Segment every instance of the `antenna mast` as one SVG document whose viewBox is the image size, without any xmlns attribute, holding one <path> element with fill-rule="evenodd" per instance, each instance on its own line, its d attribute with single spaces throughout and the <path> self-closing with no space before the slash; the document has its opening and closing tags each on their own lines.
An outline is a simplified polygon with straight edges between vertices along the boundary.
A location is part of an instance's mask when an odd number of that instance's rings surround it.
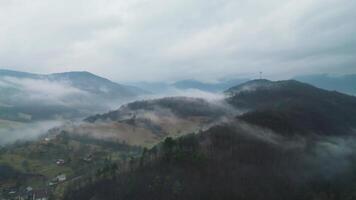
<svg viewBox="0 0 356 200">
<path fill-rule="evenodd" d="M 259 73 L 259 77 L 261 81 L 262 79 L 262 74 L 263 74 L 261 70 Z"/>
</svg>

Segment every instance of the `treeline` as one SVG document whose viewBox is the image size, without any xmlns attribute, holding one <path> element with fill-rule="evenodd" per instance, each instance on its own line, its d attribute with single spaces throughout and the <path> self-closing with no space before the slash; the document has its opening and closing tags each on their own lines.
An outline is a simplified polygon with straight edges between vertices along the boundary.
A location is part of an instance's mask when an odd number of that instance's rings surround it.
<svg viewBox="0 0 356 200">
<path fill-rule="evenodd" d="M 188 200 L 192 199 L 224 200 L 237 199 L 260 200 L 308 199 L 312 200 L 323 199 L 343 200 L 356 198 L 355 191 L 356 187 L 355 158 L 349 158 L 348 162 L 353 166 L 347 170 L 334 169 L 340 173 L 331 174 L 321 170 L 325 162 L 310 162 L 310 158 L 317 155 L 317 147 L 311 142 L 305 146 L 288 147 L 276 143 L 266 138 L 257 137 L 253 134 L 238 126 L 232 125 L 221 125 L 213 128 L 203 133 L 189 135 L 177 139 L 167 138 L 160 144 L 149 150 L 145 149 L 140 158 L 132 158 L 122 163 L 111 163 L 97 172 L 95 176 L 74 184 L 68 188 L 64 199 L 68 200 L 93 199 L 103 199 L 107 200 L 126 199 L 134 200 L 143 199 L 181 199 Z M 340 162 L 337 160 L 329 162 Z"/>
</svg>

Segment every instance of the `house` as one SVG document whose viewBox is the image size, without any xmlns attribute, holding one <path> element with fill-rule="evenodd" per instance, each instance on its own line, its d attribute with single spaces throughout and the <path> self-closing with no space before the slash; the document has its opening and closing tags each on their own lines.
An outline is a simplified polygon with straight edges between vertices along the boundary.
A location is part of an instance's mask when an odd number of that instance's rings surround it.
<svg viewBox="0 0 356 200">
<path fill-rule="evenodd" d="M 33 190 L 33 188 L 29 186 L 27 187 L 26 187 L 25 191 L 28 192 L 32 192 Z"/>
<path fill-rule="evenodd" d="M 48 200 L 49 198 L 49 191 L 46 189 L 39 189 L 37 190 L 33 190 L 32 200 Z"/>
<path fill-rule="evenodd" d="M 57 165 L 60 166 L 64 165 L 65 164 L 65 160 L 63 159 L 58 159 L 56 162 Z"/>
<path fill-rule="evenodd" d="M 46 137 L 42 139 L 41 142 L 41 143 L 46 145 L 50 144 L 51 139 L 48 137 Z"/>
<path fill-rule="evenodd" d="M 55 181 L 50 181 L 48 184 L 48 186 L 54 186 L 58 183 Z"/>
<path fill-rule="evenodd" d="M 93 158 L 92 154 L 88 154 L 85 158 L 82 159 L 87 162 L 91 162 Z"/>
<path fill-rule="evenodd" d="M 66 181 L 66 175 L 65 174 L 61 174 L 56 177 L 56 178 L 58 182 L 62 182 Z"/>
</svg>

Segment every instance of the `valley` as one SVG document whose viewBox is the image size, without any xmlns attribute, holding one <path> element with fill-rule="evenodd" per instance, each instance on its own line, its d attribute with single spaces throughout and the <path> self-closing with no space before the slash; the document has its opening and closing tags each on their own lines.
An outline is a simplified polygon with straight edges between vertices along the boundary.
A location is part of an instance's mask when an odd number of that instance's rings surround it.
<svg viewBox="0 0 356 200">
<path fill-rule="evenodd" d="M 0 200 L 356 200 L 356 1 L 344 0 L 107 0 L 34 0 L 0 0 Z"/>
<path fill-rule="evenodd" d="M 0 181 L 2 198 L 9 199 L 26 196 L 44 190 L 50 199 L 112 199 L 121 198 L 140 199 L 147 195 L 152 199 L 163 199 L 173 192 L 178 199 L 194 199 L 199 198 L 214 199 L 224 193 L 223 199 L 240 198 L 246 194 L 250 200 L 263 198 L 250 191 L 254 184 L 258 184 L 265 197 L 268 191 L 273 191 L 267 198 L 310 198 L 314 196 L 321 197 L 324 186 L 334 180 L 341 174 L 348 173 L 350 179 L 343 180 L 342 184 L 352 181 L 355 155 L 352 150 L 354 138 L 356 97 L 327 91 L 296 81 L 280 81 L 254 80 L 226 90 L 224 99 L 206 100 L 201 98 L 183 97 L 170 97 L 136 101 L 123 105 L 118 109 L 106 113 L 89 116 L 80 121 L 59 125 L 38 136 L 35 140 L 25 140 L 6 145 L 0 150 Z M 332 158 L 348 164 L 330 174 L 326 166 L 334 166 Z M 3 120 L 4 128 L 13 128 L 22 123 Z M 305 189 L 302 184 L 318 184 L 319 189 Z M 231 194 L 230 185 L 239 185 L 240 189 Z M 311 173 L 305 177 L 302 171 L 307 168 Z M 222 183 L 212 190 L 212 182 Z M 328 176 L 328 180 L 324 180 L 324 169 Z M 126 186 L 134 184 L 134 191 Z M 336 190 L 335 194 L 348 192 Z M 335 148 L 346 149 L 339 152 Z M 34 191 L 25 191 L 30 187 Z M 286 191 L 277 195 L 277 191 Z M 276 177 L 277 172 L 283 174 Z M 149 185 L 149 190 L 143 186 Z M 209 188 L 209 192 L 202 192 Z"/>
</svg>

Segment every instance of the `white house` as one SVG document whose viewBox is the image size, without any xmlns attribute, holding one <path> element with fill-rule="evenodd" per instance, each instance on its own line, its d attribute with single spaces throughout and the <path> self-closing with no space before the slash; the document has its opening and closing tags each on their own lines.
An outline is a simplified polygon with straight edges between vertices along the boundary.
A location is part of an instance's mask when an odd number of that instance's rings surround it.
<svg viewBox="0 0 356 200">
<path fill-rule="evenodd" d="M 56 177 L 56 178 L 58 182 L 62 182 L 66 181 L 66 175 L 65 174 L 61 174 Z"/>
</svg>

